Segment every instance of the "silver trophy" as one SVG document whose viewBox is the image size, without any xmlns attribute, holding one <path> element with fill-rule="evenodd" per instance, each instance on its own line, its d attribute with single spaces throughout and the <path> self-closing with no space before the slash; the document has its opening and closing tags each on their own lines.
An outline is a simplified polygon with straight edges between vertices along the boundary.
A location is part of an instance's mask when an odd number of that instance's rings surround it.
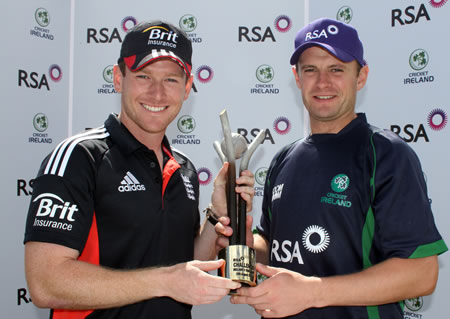
<svg viewBox="0 0 450 319">
<path fill-rule="evenodd" d="M 218 272 L 219 276 L 225 277 L 248 286 L 256 286 L 256 255 L 254 249 L 246 246 L 246 203 L 241 196 L 237 196 L 235 191 L 236 181 L 236 159 L 241 158 L 239 171 L 239 175 L 248 168 L 249 161 L 257 147 L 261 144 L 265 137 L 265 130 L 261 130 L 254 140 L 248 146 L 245 138 L 241 135 L 237 133 L 232 133 L 229 122 L 226 110 L 224 110 L 220 113 L 220 117 L 224 138 L 222 142 L 214 141 L 214 147 L 222 162 L 229 162 L 226 193 L 227 197 L 227 212 L 230 219 L 230 226 L 233 230 L 233 234 L 229 239 L 229 246 L 219 251 L 218 257 L 225 260 L 225 264 Z M 234 291 L 229 292 L 234 294 Z"/>
</svg>

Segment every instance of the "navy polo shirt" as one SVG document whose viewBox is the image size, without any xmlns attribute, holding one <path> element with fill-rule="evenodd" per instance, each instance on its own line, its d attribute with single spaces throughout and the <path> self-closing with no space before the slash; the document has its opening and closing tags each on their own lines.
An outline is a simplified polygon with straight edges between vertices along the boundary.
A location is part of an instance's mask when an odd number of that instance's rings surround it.
<svg viewBox="0 0 450 319">
<path fill-rule="evenodd" d="M 421 166 L 418 158 L 412 149 L 394 133 L 381 130 L 369 125 L 364 114 L 360 114 L 337 134 L 315 134 L 284 147 L 273 159 L 267 175 L 263 201 L 263 212 L 258 230 L 270 243 L 270 265 L 289 269 L 305 275 L 322 277 L 354 273 L 393 257 L 414 258 L 429 256 L 445 252 L 447 248 L 435 225 Z M 403 318 L 402 302 L 376 307 L 330 307 L 318 309 L 309 309 L 291 318 Z"/>
</svg>

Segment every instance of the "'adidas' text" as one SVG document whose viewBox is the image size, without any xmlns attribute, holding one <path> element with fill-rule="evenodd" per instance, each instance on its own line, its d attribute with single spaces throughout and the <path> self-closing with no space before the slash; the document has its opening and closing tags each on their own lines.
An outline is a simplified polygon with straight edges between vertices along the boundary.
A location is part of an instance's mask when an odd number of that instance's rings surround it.
<svg viewBox="0 0 450 319">
<path fill-rule="evenodd" d="M 122 186 L 122 185 L 118 187 L 118 190 L 121 192 L 140 191 L 144 191 L 146 190 L 144 185 L 128 185 Z"/>
<path fill-rule="evenodd" d="M 128 171 L 121 182 L 121 184 L 118 188 L 119 192 L 128 192 L 141 191 L 145 191 L 146 189 L 144 185 L 140 184 L 140 183 L 132 173 Z"/>
</svg>

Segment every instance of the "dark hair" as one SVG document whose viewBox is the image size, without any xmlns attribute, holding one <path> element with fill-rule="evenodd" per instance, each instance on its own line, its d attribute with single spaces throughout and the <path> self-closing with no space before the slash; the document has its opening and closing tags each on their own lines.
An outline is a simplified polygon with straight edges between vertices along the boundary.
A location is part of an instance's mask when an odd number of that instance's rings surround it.
<svg viewBox="0 0 450 319">
<path fill-rule="evenodd" d="M 125 73 L 127 68 L 124 61 L 123 60 L 119 62 L 118 65 L 119 68 L 123 76 L 125 76 Z"/>
</svg>

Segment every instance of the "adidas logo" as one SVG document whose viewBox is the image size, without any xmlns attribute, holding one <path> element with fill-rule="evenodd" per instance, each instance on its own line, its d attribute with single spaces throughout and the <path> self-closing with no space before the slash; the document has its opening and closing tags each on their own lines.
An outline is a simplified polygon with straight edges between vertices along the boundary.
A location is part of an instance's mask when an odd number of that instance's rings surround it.
<svg viewBox="0 0 450 319">
<path fill-rule="evenodd" d="M 119 192 L 127 192 L 144 191 L 146 190 L 144 185 L 141 184 L 132 173 L 128 171 L 121 182 L 121 184 L 118 188 Z"/>
</svg>

